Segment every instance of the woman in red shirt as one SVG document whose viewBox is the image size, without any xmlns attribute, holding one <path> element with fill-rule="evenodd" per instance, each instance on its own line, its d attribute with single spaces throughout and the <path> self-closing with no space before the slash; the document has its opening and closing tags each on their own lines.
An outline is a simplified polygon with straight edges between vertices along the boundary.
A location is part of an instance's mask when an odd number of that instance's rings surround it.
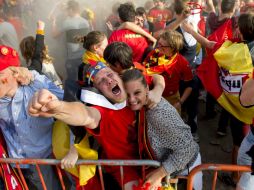
<svg viewBox="0 0 254 190">
<path fill-rule="evenodd" d="M 179 32 L 175 31 L 166 31 L 160 35 L 157 48 L 150 53 L 147 57 L 144 63 L 148 74 L 160 74 L 164 77 L 165 81 L 165 89 L 163 93 L 163 97 L 169 101 L 178 111 L 180 114 L 181 110 L 181 106 L 190 94 L 192 90 L 192 82 L 193 76 L 187 60 L 183 56 L 179 54 L 179 50 L 183 47 L 183 37 Z M 181 97 L 179 93 L 179 84 L 181 80 L 184 81 L 185 89 Z"/>
</svg>

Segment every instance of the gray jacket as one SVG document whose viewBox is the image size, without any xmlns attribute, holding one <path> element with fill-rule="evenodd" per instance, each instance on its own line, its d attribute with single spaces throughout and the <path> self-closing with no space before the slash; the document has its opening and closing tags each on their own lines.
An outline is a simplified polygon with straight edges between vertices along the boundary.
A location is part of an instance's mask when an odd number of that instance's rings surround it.
<svg viewBox="0 0 254 190">
<path fill-rule="evenodd" d="M 176 110 L 168 101 L 162 98 L 159 104 L 153 109 L 146 111 L 147 130 L 147 134 L 150 145 L 158 161 L 162 162 L 162 165 L 169 175 L 175 175 L 179 173 L 185 169 L 193 164 L 197 157 L 199 152 L 199 145 L 194 141 L 192 136 L 190 126 L 186 125 Z"/>
</svg>

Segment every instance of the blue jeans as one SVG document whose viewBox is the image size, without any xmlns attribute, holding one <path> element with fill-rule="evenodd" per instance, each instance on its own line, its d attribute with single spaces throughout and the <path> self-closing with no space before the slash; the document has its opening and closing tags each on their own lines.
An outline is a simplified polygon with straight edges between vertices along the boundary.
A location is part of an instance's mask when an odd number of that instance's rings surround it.
<svg viewBox="0 0 254 190">
<path fill-rule="evenodd" d="M 251 165 L 252 161 L 251 157 L 246 154 L 246 153 L 254 144 L 254 131 L 253 128 L 243 140 L 239 149 L 237 161 L 238 166 L 239 165 Z M 249 172 L 243 172 L 239 181 L 237 185 L 239 187 L 243 190 L 253 190 L 254 186 L 254 175 L 250 175 L 252 174 Z"/>
<path fill-rule="evenodd" d="M 40 165 L 40 169 L 44 179 L 47 189 L 58 190 L 62 189 L 61 188 L 60 183 L 58 177 L 56 173 L 51 165 Z M 29 190 L 42 190 L 43 188 L 35 165 L 31 165 L 30 167 L 26 169 L 22 169 L 22 172 L 27 183 Z"/>
</svg>

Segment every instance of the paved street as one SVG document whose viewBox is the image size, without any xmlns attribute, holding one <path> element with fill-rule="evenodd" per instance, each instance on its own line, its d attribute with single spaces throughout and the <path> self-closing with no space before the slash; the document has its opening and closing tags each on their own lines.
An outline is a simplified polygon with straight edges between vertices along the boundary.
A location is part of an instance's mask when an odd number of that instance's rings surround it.
<svg viewBox="0 0 254 190">
<path fill-rule="evenodd" d="M 219 112 L 214 120 L 202 121 L 201 118 L 204 113 L 205 107 L 205 103 L 202 101 L 200 101 L 200 113 L 198 119 L 198 133 L 200 137 L 200 145 L 202 160 L 203 163 L 211 163 L 224 164 L 226 163 L 231 164 L 231 158 L 232 142 L 230 130 L 228 127 L 227 136 L 219 139 L 220 143 L 220 145 L 211 145 L 210 142 L 211 140 L 215 139 L 216 131 L 218 123 L 218 120 Z M 213 171 L 209 172 L 204 172 L 204 176 L 203 179 L 204 183 L 203 190 L 209 190 L 212 188 L 211 183 L 213 175 Z M 232 190 L 235 188 L 225 185 L 218 179 L 216 189 L 221 190 Z"/>
</svg>

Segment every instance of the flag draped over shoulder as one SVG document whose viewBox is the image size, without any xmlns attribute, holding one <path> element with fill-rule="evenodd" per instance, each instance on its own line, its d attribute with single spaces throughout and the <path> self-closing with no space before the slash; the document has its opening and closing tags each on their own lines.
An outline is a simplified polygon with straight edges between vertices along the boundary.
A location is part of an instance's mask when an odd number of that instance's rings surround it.
<svg viewBox="0 0 254 190">
<path fill-rule="evenodd" d="M 58 159 L 62 159 L 68 153 L 70 146 L 70 131 L 68 125 L 60 121 L 56 121 L 54 125 L 52 136 L 52 144 L 54 156 Z M 96 171 L 96 166 L 92 165 L 82 165 L 78 167 L 76 165 L 75 167 L 70 169 L 65 169 L 73 175 L 79 178 L 79 182 L 81 186 L 87 184 L 88 180 L 92 178 L 95 175 Z M 88 137 L 88 133 L 81 141 L 79 144 L 74 145 L 77 150 L 80 159 L 98 160 L 98 152 L 90 148 Z"/>
<path fill-rule="evenodd" d="M 89 64 L 93 66 L 97 64 L 97 62 L 101 62 L 106 63 L 106 62 L 103 57 L 101 57 L 94 53 L 88 50 L 85 50 L 87 51 L 83 54 L 82 61 L 84 64 Z"/>
<path fill-rule="evenodd" d="M 250 53 L 247 44 L 228 41 L 225 41 L 221 46 L 220 43 L 216 44 L 213 50 L 214 54 L 209 54 L 203 61 L 203 62 L 198 69 L 197 73 L 203 84 L 205 88 L 218 102 L 224 108 L 238 119 L 243 122 L 247 124 L 251 124 L 253 120 L 254 112 L 254 108 L 246 108 L 242 107 L 239 101 L 239 95 L 241 88 L 243 84 L 252 74 L 253 67 Z"/>
<path fill-rule="evenodd" d="M 227 40 L 235 41 L 238 40 L 236 36 L 235 37 L 236 33 L 237 32 L 233 32 L 233 21 L 236 22 L 233 18 L 226 20 L 224 23 L 211 34 L 209 35 L 207 39 L 211 41 L 213 41 L 221 44 Z M 218 46 L 216 48 L 210 49 L 206 48 L 206 51 L 207 55 L 213 54 Z"/>
<path fill-rule="evenodd" d="M 156 49 L 150 54 L 149 54 L 147 59 L 146 59 L 144 63 L 146 70 L 147 74 L 150 75 L 156 74 L 160 74 L 166 71 L 167 72 L 170 68 L 171 67 L 177 62 L 178 58 L 177 53 L 172 56 L 173 57 L 168 57 L 165 55 L 160 53 L 158 49 Z"/>
<path fill-rule="evenodd" d="M 232 28 L 233 26 L 232 19 L 228 19 L 228 20 L 224 22 L 221 26 L 210 35 L 208 37 L 209 40 L 212 41 L 221 42 L 227 40 L 229 40 L 233 38 L 233 28 Z"/>
</svg>

